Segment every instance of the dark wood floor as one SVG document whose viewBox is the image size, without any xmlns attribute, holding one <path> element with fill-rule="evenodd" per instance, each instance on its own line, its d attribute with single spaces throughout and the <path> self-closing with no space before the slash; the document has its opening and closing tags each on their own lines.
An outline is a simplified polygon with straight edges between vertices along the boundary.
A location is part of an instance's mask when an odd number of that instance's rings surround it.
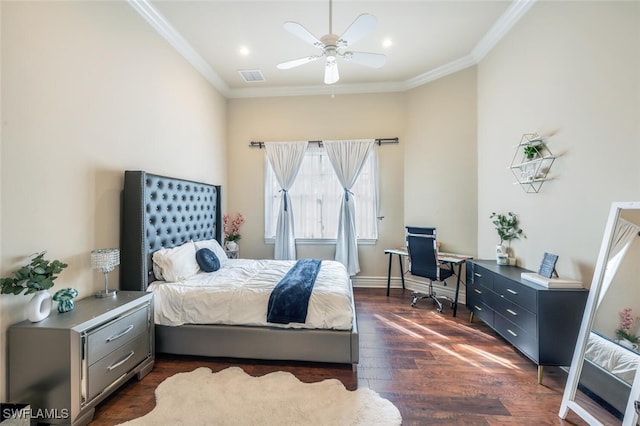
<svg viewBox="0 0 640 426">
<path fill-rule="evenodd" d="M 348 365 L 257 361 L 170 356 L 159 354 L 153 371 L 141 381 L 132 380 L 98 406 L 92 425 L 112 425 L 141 416 L 154 408 L 154 390 L 165 378 L 203 366 L 219 371 L 230 366 L 239 366 L 251 375 L 258 376 L 279 370 L 291 372 L 304 382 L 313 382 L 336 377 L 350 390 L 367 386 L 392 402 L 399 408 L 405 425 L 446 424 L 475 425 L 585 425 L 572 411 L 565 421 L 557 416 L 567 375 L 561 368 L 545 367 L 542 386 L 537 383 L 537 367 L 477 319 L 470 324 L 468 312 L 464 306 L 459 307 L 457 318 L 453 318 L 449 308 L 439 315 L 430 301 L 421 301 L 415 309 L 410 307 L 410 291 L 393 290 L 388 298 L 384 290 L 355 288 L 355 295 L 360 337 L 360 362 L 355 373 Z M 620 424 L 617 420 L 601 409 L 597 409 L 605 424 Z"/>
</svg>

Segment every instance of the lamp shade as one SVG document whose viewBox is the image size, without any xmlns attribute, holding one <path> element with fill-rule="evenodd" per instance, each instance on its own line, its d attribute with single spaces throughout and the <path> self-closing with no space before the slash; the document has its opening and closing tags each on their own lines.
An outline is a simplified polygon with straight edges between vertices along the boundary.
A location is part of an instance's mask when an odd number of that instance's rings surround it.
<svg viewBox="0 0 640 426">
<path fill-rule="evenodd" d="M 91 264 L 92 268 L 100 270 L 105 273 L 112 271 L 114 267 L 120 264 L 120 254 L 119 249 L 115 248 L 108 248 L 106 249 L 96 249 L 91 252 Z"/>
</svg>

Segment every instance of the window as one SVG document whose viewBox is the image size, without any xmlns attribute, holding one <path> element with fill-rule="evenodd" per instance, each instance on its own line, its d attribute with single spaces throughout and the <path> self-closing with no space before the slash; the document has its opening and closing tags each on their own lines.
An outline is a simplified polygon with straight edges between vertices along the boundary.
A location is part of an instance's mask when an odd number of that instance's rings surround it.
<svg viewBox="0 0 640 426">
<path fill-rule="evenodd" d="M 295 238 L 300 241 L 309 240 L 315 243 L 325 240 L 325 242 L 336 242 L 339 209 L 341 198 L 345 192 L 339 183 L 329 159 L 323 147 L 309 146 L 307 150 L 295 182 L 289 191 L 294 215 Z M 377 240 L 377 190 L 378 186 L 377 153 L 374 148 L 366 160 L 349 196 L 356 200 L 356 221 L 357 237 L 360 242 Z M 266 161 L 265 191 L 265 240 L 272 242 L 275 238 L 277 221 L 281 197 L 280 188 L 268 160 Z"/>
</svg>

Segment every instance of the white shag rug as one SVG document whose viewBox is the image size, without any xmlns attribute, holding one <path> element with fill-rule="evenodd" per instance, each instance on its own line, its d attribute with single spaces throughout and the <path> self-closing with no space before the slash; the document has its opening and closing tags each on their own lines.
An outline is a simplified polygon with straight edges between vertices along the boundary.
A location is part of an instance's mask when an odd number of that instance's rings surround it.
<svg viewBox="0 0 640 426">
<path fill-rule="evenodd" d="M 164 380 L 155 390 L 156 406 L 148 415 L 121 424 L 129 426 L 168 425 L 315 425 L 400 425 L 402 420 L 399 410 L 390 402 L 368 388 L 362 388 L 349 392 L 338 379 L 329 379 L 314 383 L 304 383 L 288 372 L 275 372 L 259 377 L 250 376 L 238 367 L 231 367 L 214 374 L 209 368 L 202 367 L 190 372 L 177 374 Z"/>
</svg>

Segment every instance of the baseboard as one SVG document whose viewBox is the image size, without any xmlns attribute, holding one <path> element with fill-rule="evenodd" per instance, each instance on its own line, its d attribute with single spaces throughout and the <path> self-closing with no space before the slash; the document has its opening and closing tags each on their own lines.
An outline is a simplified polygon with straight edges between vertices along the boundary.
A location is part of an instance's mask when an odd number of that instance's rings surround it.
<svg viewBox="0 0 640 426">
<path fill-rule="evenodd" d="M 354 288 L 382 288 L 386 289 L 387 285 L 387 277 L 357 276 L 351 278 Z M 428 281 L 407 274 L 405 277 L 405 287 L 410 290 L 424 293 L 428 292 Z M 450 297 L 452 299 L 455 297 L 456 277 L 453 277 L 447 281 L 446 287 L 440 283 L 433 283 L 434 291 L 439 295 Z M 459 293 L 458 304 L 466 304 L 466 287 L 461 283 Z M 402 282 L 400 278 L 391 278 L 390 283 L 390 288 L 402 288 Z"/>
</svg>

